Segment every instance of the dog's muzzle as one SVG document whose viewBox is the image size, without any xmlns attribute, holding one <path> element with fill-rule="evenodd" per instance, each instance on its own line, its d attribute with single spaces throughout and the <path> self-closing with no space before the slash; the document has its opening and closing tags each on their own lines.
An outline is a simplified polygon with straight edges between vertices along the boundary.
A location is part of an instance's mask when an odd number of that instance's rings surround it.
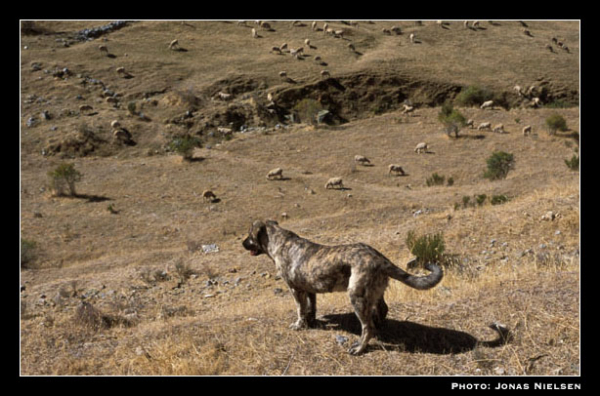
<svg viewBox="0 0 600 396">
<path fill-rule="evenodd" d="M 248 238 L 246 238 L 242 243 L 244 248 L 249 251 L 252 256 L 256 256 L 262 253 L 261 249 L 258 246 L 252 239 Z"/>
</svg>

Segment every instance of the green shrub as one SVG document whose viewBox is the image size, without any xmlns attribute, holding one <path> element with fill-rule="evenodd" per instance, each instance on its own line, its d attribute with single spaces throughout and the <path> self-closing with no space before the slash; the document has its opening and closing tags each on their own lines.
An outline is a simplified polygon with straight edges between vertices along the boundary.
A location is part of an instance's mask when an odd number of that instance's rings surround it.
<svg viewBox="0 0 600 396">
<path fill-rule="evenodd" d="M 449 137 L 453 132 L 457 138 L 458 136 L 459 130 L 466 125 L 466 119 L 458 110 L 454 109 L 452 103 L 446 101 L 442 106 L 441 110 L 438 114 L 438 119 L 445 127 L 444 131 Z"/>
<path fill-rule="evenodd" d="M 317 123 L 316 117 L 319 112 L 323 109 L 322 105 L 316 100 L 308 98 L 305 98 L 295 104 L 293 108 L 294 112 L 299 116 L 301 122 L 313 125 Z"/>
<path fill-rule="evenodd" d="M 426 184 L 428 187 L 438 185 L 443 185 L 445 180 L 445 176 L 441 176 L 436 173 L 433 173 L 430 177 L 426 179 Z"/>
<path fill-rule="evenodd" d="M 508 153 L 500 151 L 493 153 L 487 160 L 487 169 L 483 177 L 491 180 L 504 179 L 507 175 L 510 170 L 514 167 L 515 160 L 513 154 Z"/>
<path fill-rule="evenodd" d="M 428 262 L 441 262 L 443 258 L 443 254 L 445 249 L 445 245 L 442 233 L 432 234 L 427 234 L 422 236 L 418 236 L 412 230 L 407 233 L 406 242 L 407 246 L 413 255 L 416 257 L 417 261 L 416 266 L 422 266 Z"/>
<path fill-rule="evenodd" d="M 462 203 L 464 208 L 465 208 L 469 205 L 470 201 L 470 196 L 463 196 L 462 199 Z"/>
<path fill-rule="evenodd" d="M 175 137 L 169 144 L 169 148 L 170 150 L 179 154 L 183 157 L 184 160 L 191 160 L 193 153 L 194 148 L 201 146 L 201 142 L 199 138 L 192 136 L 186 135 L 181 137 Z"/>
<path fill-rule="evenodd" d="M 492 205 L 497 205 L 502 204 L 508 201 L 508 198 L 504 195 L 493 195 L 490 201 Z"/>
<path fill-rule="evenodd" d="M 35 241 L 25 239 L 21 237 L 21 268 L 27 268 L 31 262 L 35 259 L 36 255 L 36 251 L 37 245 Z"/>
<path fill-rule="evenodd" d="M 579 169 L 579 156 L 575 154 L 574 154 L 572 158 L 569 160 L 565 160 L 565 162 L 568 168 L 574 171 L 578 171 Z"/>
<path fill-rule="evenodd" d="M 478 86 L 468 86 L 470 87 L 463 88 L 453 101 L 458 105 L 463 107 L 472 106 L 479 106 L 484 102 L 488 100 L 493 99 L 493 94 L 489 91 L 487 89 L 483 89 Z"/>
<path fill-rule="evenodd" d="M 555 113 L 548 117 L 545 122 L 548 129 L 548 134 L 553 135 L 558 131 L 568 131 L 566 119 L 560 115 Z"/>
<path fill-rule="evenodd" d="M 65 195 L 65 191 L 68 187 L 69 195 L 76 196 L 75 183 L 81 180 L 82 174 L 74 168 L 74 164 L 63 163 L 53 170 L 48 172 L 48 175 L 50 183 L 50 188 L 55 191 L 56 196 L 61 196 Z"/>
<path fill-rule="evenodd" d="M 479 194 L 481 195 L 476 195 L 476 201 L 479 206 L 481 206 L 485 201 L 487 197 L 487 195 L 485 194 Z"/>
<path fill-rule="evenodd" d="M 453 186 L 454 182 L 454 181 L 453 177 L 449 177 L 447 181 L 447 186 Z"/>
</svg>

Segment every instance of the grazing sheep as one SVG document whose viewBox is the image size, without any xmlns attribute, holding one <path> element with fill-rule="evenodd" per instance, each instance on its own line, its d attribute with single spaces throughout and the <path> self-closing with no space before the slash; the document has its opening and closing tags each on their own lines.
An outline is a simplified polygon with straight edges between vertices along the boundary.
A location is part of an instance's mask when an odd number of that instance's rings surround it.
<svg viewBox="0 0 600 396">
<path fill-rule="evenodd" d="M 480 24 L 480 22 L 478 21 L 474 21 L 472 25 L 473 28 L 479 28 Z"/>
<path fill-rule="evenodd" d="M 316 30 L 317 26 L 317 21 L 313 21 L 311 24 L 311 28 L 314 32 Z"/>
<path fill-rule="evenodd" d="M 421 142 L 416 145 L 415 150 L 416 153 L 420 153 L 424 152 L 426 153 L 428 149 L 428 144 L 424 142 Z"/>
<path fill-rule="evenodd" d="M 405 173 L 401 166 L 396 164 L 390 164 L 388 167 L 388 175 L 394 172 L 397 174 L 405 175 Z"/>
<path fill-rule="evenodd" d="M 339 38 L 343 38 L 344 32 L 344 30 L 334 30 L 333 33 L 334 37 Z"/>
<path fill-rule="evenodd" d="M 554 51 L 553 47 L 549 44 L 548 44 L 544 47 L 547 49 L 551 52 L 554 53 Z"/>
<path fill-rule="evenodd" d="M 282 54 L 282 50 L 278 47 L 277 46 L 273 46 L 271 49 L 272 52 L 276 52 L 280 54 Z"/>
<path fill-rule="evenodd" d="M 505 133 L 503 124 L 498 124 L 494 126 L 493 131 L 494 132 L 501 133 Z"/>
<path fill-rule="evenodd" d="M 327 182 L 325 186 L 326 189 L 330 189 L 335 187 L 340 188 L 338 189 L 344 188 L 342 179 L 339 177 L 333 177 L 335 178 L 330 178 Z"/>
<path fill-rule="evenodd" d="M 391 35 L 391 30 L 386 28 L 382 28 L 382 33 L 387 35 Z"/>
<path fill-rule="evenodd" d="M 404 114 L 409 113 L 414 111 L 414 106 L 410 106 L 406 104 L 404 104 L 402 113 Z"/>
<path fill-rule="evenodd" d="M 274 103 L 274 97 L 272 93 L 270 91 L 267 95 L 267 100 L 272 103 Z"/>
<path fill-rule="evenodd" d="M 513 88 L 514 92 L 515 90 L 516 92 L 519 96 L 523 96 L 523 94 L 522 89 L 520 85 L 515 85 Z"/>
<path fill-rule="evenodd" d="M 530 125 L 525 126 L 522 130 L 523 136 L 525 136 L 529 134 L 531 134 L 532 130 L 532 126 Z"/>
<path fill-rule="evenodd" d="M 466 126 L 470 126 L 472 130 L 474 127 L 474 120 L 470 119 L 468 119 L 465 125 Z"/>
<path fill-rule="evenodd" d="M 233 132 L 234 131 L 230 128 L 218 127 L 217 130 L 217 132 L 221 133 L 224 136 L 228 137 L 232 136 Z"/>
<path fill-rule="evenodd" d="M 205 190 L 204 192 L 203 190 L 202 196 L 205 201 L 213 202 L 217 197 L 216 197 L 215 193 L 210 190 Z"/>
<path fill-rule="evenodd" d="M 124 67 L 118 67 L 116 70 L 117 74 L 124 78 L 129 78 L 133 77 L 131 74 L 126 71 Z"/>
<path fill-rule="evenodd" d="M 221 100 L 226 101 L 230 100 L 232 98 L 232 94 L 222 92 L 218 92 L 215 96 L 216 96 L 216 98 Z"/>
<path fill-rule="evenodd" d="M 322 59 L 321 56 L 315 56 L 314 59 L 315 62 L 319 62 L 323 60 Z"/>
<path fill-rule="evenodd" d="M 414 43 L 415 41 L 415 36 L 412 32 L 409 36 L 409 39 L 411 43 Z"/>
<path fill-rule="evenodd" d="M 394 26 L 389 30 L 392 32 L 398 35 L 401 34 L 401 28 L 396 26 Z"/>
<path fill-rule="evenodd" d="M 355 155 L 354 160 L 363 166 L 367 164 L 371 164 L 371 161 L 367 158 L 361 155 Z"/>
<path fill-rule="evenodd" d="M 118 129 L 122 127 L 119 121 L 117 120 L 113 120 L 110 125 L 114 129 Z"/>
<path fill-rule="evenodd" d="M 281 168 L 276 168 L 269 171 L 266 177 L 269 181 L 270 180 L 273 178 L 283 179 L 283 169 Z"/>
<path fill-rule="evenodd" d="M 469 24 L 467 23 L 469 23 L 466 19 L 463 23 L 464 28 L 469 28 Z"/>
<path fill-rule="evenodd" d="M 323 31 L 326 32 L 327 32 L 328 28 L 328 24 L 326 23 L 324 23 L 323 27 Z"/>
<path fill-rule="evenodd" d="M 252 28 L 251 32 L 252 34 L 252 38 L 257 38 L 259 37 L 257 32 L 255 28 Z"/>
<path fill-rule="evenodd" d="M 489 122 L 483 122 L 482 124 L 481 122 L 477 129 L 478 131 L 484 129 L 492 130 L 491 129 L 491 123 Z"/>
<path fill-rule="evenodd" d="M 271 30 L 271 25 L 269 23 L 265 22 L 261 22 L 260 25 L 261 28 L 267 30 Z"/>
<path fill-rule="evenodd" d="M 99 51 L 104 52 L 108 54 L 108 50 L 106 45 L 99 45 L 98 47 Z"/>
<path fill-rule="evenodd" d="M 310 39 L 305 39 L 304 41 L 305 45 L 309 47 L 309 49 L 311 45 L 310 44 Z"/>
<path fill-rule="evenodd" d="M 541 216 L 540 220 L 545 221 L 552 221 L 561 217 L 562 217 L 560 213 L 555 213 L 552 211 L 548 211 L 542 216 Z"/>
<path fill-rule="evenodd" d="M 493 107 L 494 103 L 493 100 L 489 100 L 484 102 L 483 102 L 481 106 L 480 105 L 480 109 L 484 109 L 490 107 L 490 108 Z"/>
<path fill-rule="evenodd" d="M 278 75 L 282 78 L 287 77 L 287 73 L 284 71 L 280 71 Z"/>
<path fill-rule="evenodd" d="M 325 78 L 329 78 L 330 76 L 330 72 L 327 70 L 322 70 L 320 73 L 321 77 Z"/>
<path fill-rule="evenodd" d="M 168 48 L 171 50 L 175 50 L 180 48 L 179 44 L 178 39 L 174 39 L 169 43 Z"/>
<path fill-rule="evenodd" d="M 93 107 L 90 105 L 89 105 L 85 104 L 87 105 L 82 105 L 79 107 L 79 111 L 83 113 L 84 112 L 93 111 Z"/>
<path fill-rule="evenodd" d="M 530 31 L 526 29 L 523 29 L 522 31 L 526 36 L 533 37 Z"/>
<path fill-rule="evenodd" d="M 113 130 L 113 136 L 116 141 L 123 143 L 128 144 L 132 143 L 132 136 L 130 132 L 125 129 L 121 128 Z"/>
<path fill-rule="evenodd" d="M 347 46 L 351 51 L 356 52 L 355 45 L 354 47 L 353 43 L 349 43 Z"/>
<path fill-rule="evenodd" d="M 282 51 L 287 49 L 288 48 L 288 44 L 287 43 L 283 43 L 280 47 L 280 48 Z"/>
<path fill-rule="evenodd" d="M 538 107 L 541 103 L 541 101 L 539 97 L 536 97 L 532 98 L 530 105 L 532 107 Z"/>
</svg>

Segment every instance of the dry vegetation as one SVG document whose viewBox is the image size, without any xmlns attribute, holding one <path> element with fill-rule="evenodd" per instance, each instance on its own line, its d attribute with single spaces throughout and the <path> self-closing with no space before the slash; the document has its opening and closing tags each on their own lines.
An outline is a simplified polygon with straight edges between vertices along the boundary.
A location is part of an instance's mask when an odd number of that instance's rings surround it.
<svg viewBox="0 0 600 396">
<path fill-rule="evenodd" d="M 44 21 L 21 36 L 21 130 L 21 236 L 27 243 L 21 274 L 21 374 L 34 375 L 580 375 L 579 302 L 579 172 L 570 170 L 563 162 L 577 152 L 579 132 L 579 26 L 576 21 L 528 22 L 532 36 L 525 36 L 518 21 L 484 22 L 480 30 L 465 29 L 460 20 L 441 27 L 431 20 L 418 27 L 413 21 L 360 21 L 357 27 L 334 20 L 329 26 L 345 31 L 342 39 L 287 21 L 272 21 L 273 31 L 259 30 L 260 38 L 253 40 L 249 28 L 230 22 L 135 22 L 90 41 L 77 41 L 75 32 L 108 23 L 99 21 L 73 22 Z M 293 300 L 268 257 L 251 258 L 240 244 L 252 220 L 271 217 L 303 236 L 322 243 L 366 242 L 403 267 L 409 258 L 405 235 L 443 232 L 447 252 L 457 258 L 438 287 L 422 293 L 392 282 L 386 294 L 390 310 L 387 323 L 362 357 L 346 353 L 361 331 L 344 292 L 318 296 L 320 328 L 297 332 L 288 329 L 296 314 Z M 480 85 L 504 98 L 510 109 L 458 108 L 468 119 L 505 125 L 506 135 L 465 128 L 457 139 L 445 135 L 437 118 L 441 104 L 469 85 Z M 279 117 L 303 99 L 313 99 L 339 117 L 331 126 L 289 122 Z M 64 162 L 73 163 L 82 176 L 76 196 L 54 196 L 49 189 L 47 172 Z M 488 156 L 498 150 L 513 153 L 517 164 L 505 180 L 491 181 L 483 178 Z M 514 84 L 545 86 L 545 106 L 536 109 L 519 106 Z M 188 134 L 203 140 L 188 162 L 167 150 L 170 140 Z M 496 337 L 487 326 L 497 320 L 515 332 L 512 342 L 494 349 L 477 343 Z M 312 41 L 302 61 L 269 50 L 286 42 L 295 49 L 308 38 Z M 556 112 L 565 118 L 570 130 L 551 136 L 545 130 L 545 119 Z M 136 145 L 114 142 L 110 122 L 116 118 L 129 130 Z M 507 203 L 463 206 L 463 197 L 506 195 Z M 427 187 L 424 181 L 434 173 L 453 178 L 453 185 Z M 346 190 L 324 190 L 323 185 L 332 176 L 343 177 Z M 567 43 L 571 52 L 545 49 L 554 35 Z M 387 165 L 401 164 L 407 176 L 388 176 Z M 284 179 L 266 181 L 268 170 L 283 167 Z M 266 111 L 268 91 L 280 107 L 275 114 Z M 413 149 L 421 140 L 429 143 L 429 152 L 418 156 Z M 358 166 L 353 159 L 357 153 L 371 159 L 372 166 Z M 401 26 L 401 35 L 383 35 L 382 27 Z M 231 101 L 212 100 L 219 91 L 234 94 Z M 405 99 L 417 107 L 410 115 L 401 111 Z M 218 198 L 208 203 L 201 193 L 210 188 Z M 548 210 L 561 215 L 552 221 L 539 220 Z M 177 37 L 182 50 L 169 50 L 168 43 Z M 232 136 L 219 135 L 218 128 L 235 128 Z M 532 136 L 521 135 L 524 124 L 533 126 Z M 133 77 L 118 76 L 116 68 L 124 67 Z M 411 45 L 407 37 L 412 31 L 421 42 Z M 94 107 L 88 114 L 78 110 L 83 103 Z M 294 82 L 285 81 L 277 75 L 283 69 Z M 318 54 L 328 64 L 322 67 L 313 60 Z M 319 73 L 325 67 L 332 75 L 324 80 Z M 214 243 L 219 251 L 204 253 Z M 69 75 L 54 75 L 67 67 Z M 549 108 L 559 102 L 570 107 Z M 105 44 L 110 55 L 97 49 Z"/>
</svg>

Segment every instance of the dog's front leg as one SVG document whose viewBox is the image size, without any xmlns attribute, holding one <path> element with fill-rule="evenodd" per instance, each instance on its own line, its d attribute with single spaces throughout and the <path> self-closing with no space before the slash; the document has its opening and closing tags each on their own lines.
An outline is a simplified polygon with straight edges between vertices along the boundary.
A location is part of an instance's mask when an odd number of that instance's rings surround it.
<svg viewBox="0 0 600 396">
<path fill-rule="evenodd" d="M 309 298 L 308 293 L 302 290 L 298 290 L 291 287 L 290 286 L 290 290 L 294 298 L 297 308 L 298 318 L 296 322 L 291 324 L 290 327 L 291 329 L 296 330 L 304 329 L 309 327 Z"/>
<path fill-rule="evenodd" d="M 308 305 L 308 310 L 307 319 L 309 326 L 313 324 L 315 322 L 316 318 L 317 302 L 315 293 L 307 293 Z"/>
</svg>

